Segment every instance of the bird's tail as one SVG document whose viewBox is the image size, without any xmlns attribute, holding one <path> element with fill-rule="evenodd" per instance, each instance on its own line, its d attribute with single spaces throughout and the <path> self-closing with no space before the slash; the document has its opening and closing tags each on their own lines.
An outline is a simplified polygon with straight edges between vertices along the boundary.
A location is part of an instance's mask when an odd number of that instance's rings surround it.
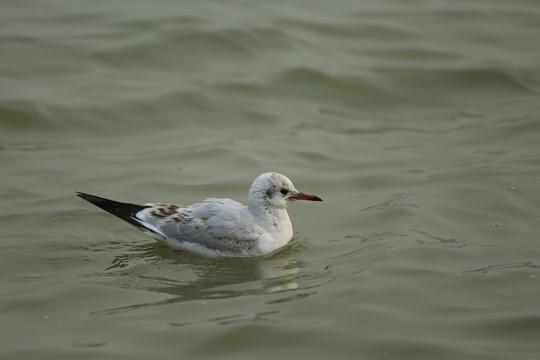
<svg viewBox="0 0 540 360">
<path fill-rule="evenodd" d="M 124 203 L 111 200 L 88 194 L 80 192 L 75 192 L 78 196 L 100 208 L 118 217 L 144 231 L 148 231 L 149 230 L 136 216 L 137 213 L 144 209 L 150 206 L 139 205 L 128 203 Z"/>
</svg>

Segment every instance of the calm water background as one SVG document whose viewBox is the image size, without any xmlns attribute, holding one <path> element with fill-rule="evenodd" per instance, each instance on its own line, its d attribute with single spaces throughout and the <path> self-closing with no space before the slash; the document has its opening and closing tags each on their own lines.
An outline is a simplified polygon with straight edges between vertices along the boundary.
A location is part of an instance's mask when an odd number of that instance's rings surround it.
<svg viewBox="0 0 540 360">
<path fill-rule="evenodd" d="M 540 351 L 540 4 L 537 0 L 357 1 L 120 1 L 3 1 L 0 16 L 0 225 L 1 313 L 0 359 L 271 359 L 280 358 L 429 359 L 539 359 Z M 210 196 L 229 197 L 245 202 L 250 183 L 259 173 L 272 170 L 288 175 L 300 190 L 322 196 L 324 203 L 296 203 L 289 211 L 295 227 L 295 241 L 280 253 L 264 259 L 206 259 L 160 247 L 151 238 L 74 196 L 75 189 L 133 203 L 155 201 L 190 204 Z"/>
</svg>

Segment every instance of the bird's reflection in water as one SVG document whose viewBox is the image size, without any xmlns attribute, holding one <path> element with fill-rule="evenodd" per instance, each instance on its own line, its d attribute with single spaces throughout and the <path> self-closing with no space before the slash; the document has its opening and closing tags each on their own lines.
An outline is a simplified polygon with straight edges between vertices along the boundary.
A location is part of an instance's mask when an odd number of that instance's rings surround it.
<svg viewBox="0 0 540 360">
<path fill-rule="evenodd" d="M 174 296 L 158 302 L 137 304 L 92 312 L 92 315 L 109 315 L 151 306 L 156 306 L 194 300 L 205 300 L 229 298 L 248 295 L 273 293 L 298 289 L 298 271 L 302 266 L 301 262 L 292 256 L 295 248 L 303 246 L 301 242 L 294 241 L 282 251 L 269 257 L 261 258 L 205 258 L 182 252 L 174 251 L 169 248 L 154 244 L 132 247 L 126 252 L 114 258 L 112 265 L 103 272 L 94 275 L 100 283 L 112 286 L 170 294 Z"/>
</svg>

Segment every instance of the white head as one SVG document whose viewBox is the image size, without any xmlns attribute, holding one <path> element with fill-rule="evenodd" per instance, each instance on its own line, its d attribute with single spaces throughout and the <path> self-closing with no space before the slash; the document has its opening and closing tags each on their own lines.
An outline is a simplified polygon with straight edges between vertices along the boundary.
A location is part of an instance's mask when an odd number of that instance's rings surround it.
<svg viewBox="0 0 540 360">
<path fill-rule="evenodd" d="M 255 179 L 250 189 L 249 196 L 249 207 L 253 210 L 261 206 L 268 209 L 270 208 L 285 209 L 295 200 L 323 201 L 320 198 L 314 195 L 302 193 L 297 190 L 296 189 L 290 179 L 283 175 L 273 172 L 269 172 L 261 175 Z"/>
</svg>

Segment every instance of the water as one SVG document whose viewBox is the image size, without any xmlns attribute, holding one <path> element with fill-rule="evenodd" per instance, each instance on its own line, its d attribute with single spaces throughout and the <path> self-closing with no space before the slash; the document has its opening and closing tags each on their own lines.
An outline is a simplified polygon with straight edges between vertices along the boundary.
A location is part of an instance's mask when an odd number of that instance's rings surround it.
<svg viewBox="0 0 540 360">
<path fill-rule="evenodd" d="M 540 8 L 537 1 L 277 1 L 273 2 L 67 1 L 4 1 L 0 15 L 0 221 L 1 317 L 0 358 L 79 359 L 275 358 L 458 359 L 537 359 L 540 352 L 540 205 L 540 46 Z M 130 202 L 162 201 L 189 205 L 212 195 L 246 201 L 249 184 L 260 173 L 273 170 L 289 175 L 299 190 L 322 196 L 324 203 L 296 203 L 289 210 L 296 231 L 294 242 L 280 253 L 261 259 L 207 259 L 163 248 L 152 239 L 74 196 L 76 190 Z"/>
</svg>

